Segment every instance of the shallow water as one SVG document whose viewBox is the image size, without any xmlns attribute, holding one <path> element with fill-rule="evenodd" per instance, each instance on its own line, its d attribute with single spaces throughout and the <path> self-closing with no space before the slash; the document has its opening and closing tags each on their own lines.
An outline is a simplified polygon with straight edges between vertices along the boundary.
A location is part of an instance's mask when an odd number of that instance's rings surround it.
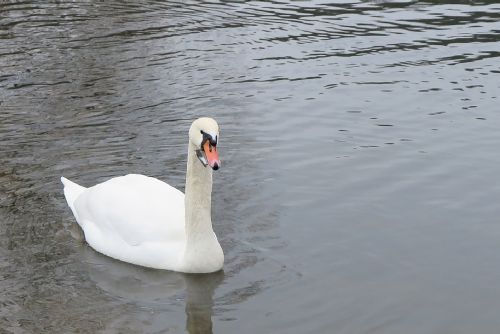
<svg viewBox="0 0 500 334">
<path fill-rule="evenodd" d="M 5 1 L 0 6 L 0 327 L 4 333 L 497 333 L 500 323 L 500 213 L 498 92 L 500 88 L 500 5 L 492 1 L 337 1 L 215 2 L 136 1 L 131 5 L 116 1 L 89 1 L 52 3 Z M 59 177 L 63 175 L 84 185 L 91 185 L 111 177 L 136 172 L 158 177 L 183 190 L 189 122 L 201 115 L 213 116 L 221 124 L 223 168 L 214 175 L 213 225 L 226 254 L 224 273 L 197 276 L 150 270 L 121 263 L 96 253 L 72 235 L 74 221 L 63 197 Z"/>
</svg>

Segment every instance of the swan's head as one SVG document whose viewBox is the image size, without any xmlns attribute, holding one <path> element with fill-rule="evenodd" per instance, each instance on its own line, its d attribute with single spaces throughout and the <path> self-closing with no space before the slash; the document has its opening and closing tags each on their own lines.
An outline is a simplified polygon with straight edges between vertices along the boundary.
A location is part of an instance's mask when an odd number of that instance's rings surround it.
<svg viewBox="0 0 500 334">
<path fill-rule="evenodd" d="M 190 143 L 194 145 L 196 149 L 196 154 L 201 163 L 205 166 L 209 166 L 214 170 L 221 168 L 221 163 L 218 155 L 217 146 L 219 138 L 219 127 L 216 121 L 210 118 L 203 117 L 205 118 L 200 118 L 194 121 L 191 126 L 189 132 L 189 137 Z"/>
</svg>

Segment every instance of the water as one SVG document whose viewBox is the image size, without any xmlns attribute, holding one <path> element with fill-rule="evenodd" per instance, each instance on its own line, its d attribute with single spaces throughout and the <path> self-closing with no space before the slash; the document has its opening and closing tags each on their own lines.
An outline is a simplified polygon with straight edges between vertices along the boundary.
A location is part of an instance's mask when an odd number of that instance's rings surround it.
<svg viewBox="0 0 500 334">
<path fill-rule="evenodd" d="M 500 5 L 492 1 L 346 1 L 331 2 L 307 1 L 244 2 L 152 1 L 88 1 L 55 3 L 3 1 L 0 8 L 0 333 L 497 333 L 499 326 L 500 291 L 499 158 L 498 150 L 500 118 L 498 111 L 500 36 Z M 121 263 L 96 253 L 75 237 L 71 214 L 64 201 L 59 177 L 63 175 L 87 186 L 117 175 L 136 172 L 158 177 L 183 190 L 186 159 L 187 130 L 194 117 L 212 115 L 221 125 L 220 153 L 224 167 L 215 174 L 213 203 L 214 227 L 226 254 L 224 273 L 200 276 L 150 270 Z"/>
</svg>

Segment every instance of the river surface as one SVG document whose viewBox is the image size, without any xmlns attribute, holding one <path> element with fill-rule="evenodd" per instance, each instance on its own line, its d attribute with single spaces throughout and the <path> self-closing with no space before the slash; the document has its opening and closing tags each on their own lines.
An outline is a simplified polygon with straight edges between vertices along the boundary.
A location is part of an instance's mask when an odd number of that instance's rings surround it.
<svg viewBox="0 0 500 334">
<path fill-rule="evenodd" d="M 497 333 L 500 325 L 500 3 L 493 1 L 126 1 L 26 1 L 0 1 L 0 333 L 346 333 L 350 334 Z M 224 272 L 208 275 L 186 275 L 131 266 L 96 253 L 82 241 L 62 194 L 61 175 L 87 186 L 127 173 L 139 173 L 157 177 L 182 190 L 184 186 L 188 126 L 197 116 L 214 116 L 221 126 L 220 153 L 224 167 L 214 174 L 213 225 L 226 254 Z"/>
</svg>

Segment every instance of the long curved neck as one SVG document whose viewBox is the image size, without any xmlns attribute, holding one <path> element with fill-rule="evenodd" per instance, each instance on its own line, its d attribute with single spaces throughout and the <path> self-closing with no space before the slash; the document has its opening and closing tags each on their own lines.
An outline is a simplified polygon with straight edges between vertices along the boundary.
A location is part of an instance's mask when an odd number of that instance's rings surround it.
<svg viewBox="0 0 500 334">
<path fill-rule="evenodd" d="M 211 204 L 212 182 L 212 169 L 203 166 L 196 156 L 195 146 L 189 142 L 188 147 L 188 154 L 185 193 L 185 223 L 187 242 L 188 248 L 191 243 L 197 243 L 201 238 L 206 238 L 207 232 L 211 238 L 213 232 L 211 218 Z"/>
<path fill-rule="evenodd" d="M 224 261 L 224 257 L 222 249 L 212 229 L 211 213 L 212 169 L 209 167 L 204 167 L 196 155 L 196 147 L 189 142 L 185 194 L 185 226 L 186 240 L 184 254 L 179 269 L 184 272 L 203 273 L 213 272 L 221 269 Z"/>
</svg>

